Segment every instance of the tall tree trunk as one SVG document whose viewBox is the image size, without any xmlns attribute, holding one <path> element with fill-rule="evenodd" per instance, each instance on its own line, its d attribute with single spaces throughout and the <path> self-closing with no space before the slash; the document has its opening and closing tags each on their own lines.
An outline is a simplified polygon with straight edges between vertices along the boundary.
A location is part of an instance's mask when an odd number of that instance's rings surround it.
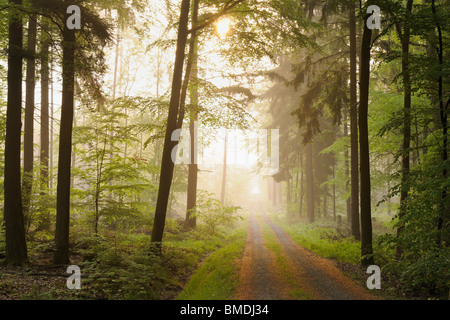
<svg viewBox="0 0 450 320">
<path fill-rule="evenodd" d="M 443 86 L 443 80 L 442 71 L 438 78 L 438 89 L 439 111 L 443 134 L 443 142 L 442 159 L 445 164 L 448 160 L 448 107 L 450 103 L 450 98 L 445 104 L 443 98 L 444 93 Z M 447 190 L 448 188 L 445 184 L 441 192 L 440 213 L 438 218 L 437 227 L 438 232 L 437 241 L 438 248 L 442 245 L 442 230 L 444 225 L 444 221 L 448 218 L 448 207 L 446 203 L 447 199 Z M 437 10 L 435 0 L 432 0 L 432 11 L 438 35 L 438 58 L 440 70 L 443 70 L 444 60 L 444 49 L 442 28 L 437 16 Z M 443 180 L 446 182 L 448 174 L 446 165 L 444 165 L 442 171 Z"/>
<path fill-rule="evenodd" d="M 21 118 L 22 96 L 22 55 L 23 27 L 21 18 L 14 14 L 10 14 L 9 22 L 8 78 L 8 93 L 6 127 L 4 177 L 4 218 L 6 250 L 6 260 L 7 264 L 21 266 L 28 265 L 27 248 L 25 237 L 21 184 Z M 22 0 L 10 0 L 9 5 L 22 6 Z"/>
<path fill-rule="evenodd" d="M 403 154 L 402 163 L 402 168 L 401 189 L 400 200 L 399 225 L 397 231 L 397 236 L 400 237 L 403 230 L 402 221 L 406 213 L 409 190 L 409 184 L 408 179 L 410 171 L 410 155 L 411 133 L 411 80 L 409 66 L 410 31 L 409 16 L 411 13 L 413 4 L 413 0 L 408 0 L 406 7 L 406 14 L 403 25 L 403 33 L 399 24 L 397 24 L 397 29 L 398 35 L 401 40 L 402 48 L 402 69 L 404 98 L 403 133 L 403 146 L 402 150 Z M 396 246 L 396 258 L 400 260 L 403 251 L 400 244 Z"/>
<path fill-rule="evenodd" d="M 300 203 L 299 214 L 301 218 L 303 216 L 304 198 L 304 193 L 305 195 L 304 188 L 305 173 L 304 166 L 304 157 L 303 152 L 301 152 L 300 157 L 301 178 L 300 181 Z"/>
<path fill-rule="evenodd" d="M 344 155 L 345 159 L 346 179 L 346 191 L 348 191 L 351 184 L 350 182 L 349 151 L 347 147 Z M 351 225 L 352 218 L 351 203 L 351 196 L 347 198 L 346 203 L 346 210 L 347 222 L 350 227 Z M 343 119 L 344 125 L 344 137 L 348 137 L 348 127 L 347 123 L 348 117 L 348 111 L 344 109 L 344 115 Z"/>
<path fill-rule="evenodd" d="M 278 182 L 277 184 L 278 190 L 278 202 L 281 207 L 282 203 L 282 182 Z"/>
<path fill-rule="evenodd" d="M 74 94 L 75 72 L 75 53 L 76 39 L 75 30 L 63 29 L 63 48 L 62 77 L 63 81 L 62 88 L 62 100 L 60 130 L 59 159 L 58 166 L 57 193 L 57 211 L 55 236 L 56 250 L 54 256 L 54 264 L 68 264 L 70 259 L 69 256 L 69 239 L 70 217 L 70 193 L 71 171 L 72 136 L 74 109 Z"/>
<path fill-rule="evenodd" d="M 75 168 L 76 164 L 76 155 L 74 146 L 72 146 L 71 159 L 71 168 Z M 75 129 L 77 125 L 76 118 L 76 112 L 74 109 L 73 120 L 73 125 L 72 130 L 72 132 L 74 127 Z M 73 189 L 74 187 L 74 181 L 75 183 L 74 177 L 75 176 L 71 175 L 70 180 L 70 188 Z"/>
<path fill-rule="evenodd" d="M 186 223 L 189 228 L 196 228 L 196 217 L 191 215 L 192 209 L 194 209 L 197 204 L 198 165 L 197 164 L 197 139 L 196 122 L 198 119 L 197 109 L 199 100 L 198 85 L 198 43 L 196 33 L 194 32 L 190 40 L 195 42 L 190 44 L 190 46 L 194 46 L 193 55 L 189 58 L 192 59 L 191 82 L 194 84 L 191 90 L 191 116 L 189 128 L 191 141 L 190 146 L 191 150 L 190 154 L 191 160 L 188 169 L 188 179 L 187 200 Z M 198 20 L 199 0 L 194 0 L 193 7 L 192 22 L 192 26 L 194 29 L 197 25 Z"/>
<path fill-rule="evenodd" d="M 49 27 L 47 23 L 44 22 L 41 33 L 41 103 L 40 126 L 40 181 L 41 179 L 40 188 L 40 193 L 44 196 L 48 194 L 49 182 L 49 135 L 50 131 L 49 124 L 49 40 L 46 33 Z M 43 212 L 43 217 L 38 228 L 41 230 L 48 230 L 50 227 L 50 220 L 49 211 Z"/>
<path fill-rule="evenodd" d="M 50 148 L 49 152 L 50 156 L 49 161 L 50 168 L 49 173 L 50 173 L 49 182 L 50 189 L 53 190 L 54 184 L 53 174 L 54 166 L 54 131 L 53 133 L 54 127 L 54 90 L 53 65 L 54 64 L 50 63 L 50 68 L 51 80 L 50 95 L 51 100 L 50 103 L 50 118 L 51 116 L 50 123 Z"/>
<path fill-rule="evenodd" d="M 22 185 L 23 207 L 24 217 L 28 228 L 30 223 L 28 215 L 29 214 L 32 191 L 33 181 L 34 146 L 34 122 L 35 100 L 36 72 L 36 64 L 35 57 L 36 53 L 37 31 L 36 15 L 29 18 L 28 28 L 27 51 L 28 56 L 27 60 L 26 81 L 25 121 L 24 138 L 24 169 Z"/>
<path fill-rule="evenodd" d="M 154 222 L 151 239 L 152 243 L 157 243 L 159 248 L 162 242 L 165 225 L 168 201 L 173 177 L 174 165 L 172 158 L 172 151 L 176 145 L 172 140 L 172 133 L 177 129 L 177 124 L 180 100 L 184 62 L 185 58 L 185 51 L 188 33 L 188 25 L 190 6 L 190 0 L 183 0 L 181 4 L 181 10 L 178 34 L 176 55 L 173 74 L 172 89 L 165 139 L 162 158 L 160 180 Z"/>
<path fill-rule="evenodd" d="M 119 63 L 120 47 L 120 27 L 119 22 L 117 27 L 116 42 L 115 54 L 114 73 L 113 80 L 112 97 L 112 101 L 113 105 L 115 104 L 117 89 L 117 80 Z M 113 162 L 114 152 L 114 141 L 113 143 L 114 135 L 114 131 L 115 130 L 111 129 L 110 136 L 110 155 L 109 160 L 111 164 Z M 110 178 L 108 183 L 111 187 L 113 182 Z M 112 193 L 110 193 L 110 197 L 112 197 Z M 126 155 L 123 157 L 126 158 Z"/>
<path fill-rule="evenodd" d="M 289 178 L 286 182 L 286 211 L 288 215 L 290 214 L 290 210 L 289 209 L 291 201 L 291 179 Z"/>
<path fill-rule="evenodd" d="M 364 28 L 361 51 L 360 72 L 360 105 L 359 109 L 360 157 L 360 173 L 361 183 L 360 190 L 361 212 L 361 262 L 363 266 L 371 265 L 374 261 L 373 257 L 372 238 L 371 203 L 370 159 L 369 148 L 368 115 L 369 93 L 370 72 L 371 46 L 372 30 L 367 27 L 366 22 L 370 15 L 366 15 L 364 22 Z M 369 6 L 373 1 L 368 1 Z"/>
<path fill-rule="evenodd" d="M 306 193 L 307 211 L 308 219 L 311 224 L 315 220 L 314 213 L 314 198 L 315 200 L 314 193 L 314 188 L 313 165 L 313 147 L 311 142 L 306 147 Z"/>
<path fill-rule="evenodd" d="M 351 194 L 350 198 L 351 202 L 351 231 L 353 236 L 356 240 L 360 240 L 360 227 L 359 204 L 359 171 L 358 122 L 358 112 L 357 89 L 357 45 L 355 7 L 353 3 L 350 8 L 350 117 L 351 151 L 351 167 L 350 171 L 351 181 Z"/>
</svg>

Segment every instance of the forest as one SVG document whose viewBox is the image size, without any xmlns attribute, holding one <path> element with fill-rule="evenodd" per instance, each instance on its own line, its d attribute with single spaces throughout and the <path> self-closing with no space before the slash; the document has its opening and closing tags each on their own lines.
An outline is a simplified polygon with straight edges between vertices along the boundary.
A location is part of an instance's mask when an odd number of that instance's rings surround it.
<svg viewBox="0 0 450 320">
<path fill-rule="evenodd" d="M 0 300 L 448 300 L 450 296 L 450 173 L 448 120 L 450 99 L 450 1 L 439 0 L 0 0 L 0 211 Z M 181 310 L 190 315 L 203 309 Z"/>
</svg>

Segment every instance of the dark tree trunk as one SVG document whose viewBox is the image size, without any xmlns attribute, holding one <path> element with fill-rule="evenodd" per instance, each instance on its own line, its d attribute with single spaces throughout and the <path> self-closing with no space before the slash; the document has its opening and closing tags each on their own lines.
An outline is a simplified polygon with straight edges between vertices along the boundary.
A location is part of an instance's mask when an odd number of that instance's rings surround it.
<svg viewBox="0 0 450 320">
<path fill-rule="evenodd" d="M 314 193 L 314 188 L 313 165 L 313 147 L 311 142 L 306 147 L 306 193 L 307 211 L 308 219 L 311 224 L 315 220 L 314 213 L 314 198 L 315 200 Z"/>
<path fill-rule="evenodd" d="M 352 234 L 356 240 L 360 240 L 360 227 L 359 204 L 359 158 L 358 151 L 359 153 L 358 140 L 358 113 L 357 90 L 357 50 L 356 23 L 355 8 L 353 4 L 350 9 L 350 117 L 351 151 L 351 167 L 350 171 L 351 181 L 351 194 L 350 198 L 351 202 L 351 230 Z"/>
<path fill-rule="evenodd" d="M 412 12 L 413 0 L 408 0 L 406 7 L 406 15 L 404 23 L 403 33 L 398 23 L 397 26 L 397 31 L 401 40 L 402 48 L 402 67 L 404 103 L 403 128 L 403 146 L 402 150 L 403 154 L 402 163 L 402 167 L 401 190 L 400 199 L 399 226 L 397 230 L 397 236 L 400 237 L 403 230 L 402 223 L 403 217 L 405 216 L 409 192 L 409 184 L 408 179 L 410 171 L 410 155 L 411 133 L 411 80 L 409 66 L 410 29 L 409 20 L 409 14 Z M 396 248 L 396 258 L 400 260 L 403 250 L 399 244 Z"/>
<path fill-rule="evenodd" d="M 369 17 L 368 14 L 364 20 L 364 29 L 362 41 L 360 68 L 360 104 L 359 111 L 360 155 L 360 173 L 361 183 L 360 190 L 361 212 L 361 262 L 364 267 L 373 263 L 372 232 L 371 209 L 370 159 L 369 150 L 368 114 L 369 94 L 370 70 L 372 30 L 367 27 L 366 22 Z"/>
<path fill-rule="evenodd" d="M 37 30 L 36 15 L 29 18 L 28 30 L 27 51 L 28 56 L 27 60 L 26 81 L 25 123 L 24 134 L 24 169 L 22 186 L 23 206 L 23 210 L 26 224 L 28 227 L 30 223 L 28 215 L 30 209 L 33 181 L 34 144 L 34 112 L 35 108 L 36 64 L 35 60 L 37 35 Z"/>
<path fill-rule="evenodd" d="M 171 140 L 172 134 L 177 129 L 177 124 L 179 109 L 182 82 L 183 70 L 188 32 L 188 25 L 190 6 L 190 0 L 183 0 L 181 4 L 180 24 L 179 25 L 177 46 L 172 85 L 172 90 L 164 145 L 162 158 L 160 180 L 154 222 L 151 239 L 152 243 L 157 243 L 159 248 L 161 246 L 165 225 L 168 202 L 173 177 L 174 165 L 171 155 L 176 143 Z"/>
<path fill-rule="evenodd" d="M 23 210 L 22 203 L 21 178 L 21 118 L 22 96 L 22 53 L 23 29 L 22 20 L 15 15 L 11 15 L 9 23 L 8 77 L 8 94 L 6 128 L 5 151 L 4 184 L 4 218 L 6 250 L 6 262 L 10 265 L 23 266 L 28 265 L 27 248 L 25 237 Z M 22 5 L 22 0 L 9 0 L 10 5 Z"/>
<path fill-rule="evenodd" d="M 70 30 L 65 28 L 63 32 L 63 65 L 62 76 L 63 80 L 62 91 L 62 102 L 61 113 L 59 154 L 57 188 L 57 211 L 55 237 L 56 249 L 54 260 L 54 264 L 68 264 L 70 259 L 69 254 L 69 239 L 70 217 L 70 194 L 71 172 L 72 134 L 74 110 L 74 93 L 75 71 L 75 54 L 76 38 L 74 30 Z"/>
<path fill-rule="evenodd" d="M 443 142 L 442 159 L 445 164 L 448 160 L 448 107 L 450 103 L 450 99 L 445 104 L 443 98 L 444 93 L 443 84 L 443 77 L 441 72 L 438 79 L 438 90 L 439 112 L 443 133 Z M 448 187 L 444 185 L 441 192 L 440 213 L 438 218 L 437 227 L 438 232 L 437 241 L 438 248 L 442 245 L 442 230 L 444 226 L 444 221 L 448 219 L 448 207 L 446 203 L 447 199 L 447 193 Z M 438 35 L 438 58 L 440 70 L 442 70 L 444 63 L 444 55 L 443 34 L 441 25 L 437 18 L 437 10 L 435 0 L 432 0 L 432 10 Z M 445 182 L 448 178 L 447 166 L 443 165 L 442 175 Z"/>
</svg>

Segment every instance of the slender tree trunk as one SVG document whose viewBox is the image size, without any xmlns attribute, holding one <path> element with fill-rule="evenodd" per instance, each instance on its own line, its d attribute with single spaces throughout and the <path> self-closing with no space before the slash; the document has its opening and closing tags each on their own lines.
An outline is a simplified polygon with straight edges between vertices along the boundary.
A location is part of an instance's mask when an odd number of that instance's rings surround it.
<svg viewBox="0 0 450 320">
<path fill-rule="evenodd" d="M 117 80 L 119 63 L 120 47 L 120 27 L 118 24 L 117 28 L 116 41 L 115 55 L 114 72 L 113 83 L 112 94 L 113 106 L 115 103 L 117 92 Z M 114 152 L 114 141 L 113 143 L 114 135 L 114 131 L 115 130 L 111 129 L 110 136 L 110 154 L 109 159 L 111 164 L 113 162 Z M 108 183 L 111 187 L 113 182 L 110 178 Z M 112 195 L 114 194 L 110 193 L 110 197 L 114 196 Z M 126 154 L 125 157 L 123 158 L 126 158 Z"/>
<path fill-rule="evenodd" d="M 372 232 L 371 209 L 371 192 L 370 169 L 369 139 L 368 124 L 369 85 L 370 79 L 371 42 L 372 34 L 372 30 L 367 27 L 366 22 L 370 15 L 367 15 L 364 20 L 364 29 L 362 41 L 360 69 L 360 104 L 359 111 L 360 155 L 360 169 L 361 185 L 360 189 L 361 211 L 361 249 L 362 265 L 365 266 L 373 264 Z M 372 1 L 368 1 L 370 6 Z"/>
<path fill-rule="evenodd" d="M 290 207 L 291 199 L 291 179 L 288 179 L 286 182 L 286 211 L 288 214 L 289 216 L 290 212 L 289 207 Z"/>
<path fill-rule="evenodd" d="M 307 210 L 308 218 L 310 223 L 314 222 L 315 219 L 314 214 L 314 204 L 315 200 L 314 193 L 314 188 L 313 165 L 313 147 L 311 142 L 306 147 L 306 194 Z"/>
<path fill-rule="evenodd" d="M 74 146 L 72 146 L 71 159 L 71 168 L 75 168 L 76 164 L 76 155 Z M 74 181 L 75 183 L 74 177 L 75 176 L 71 175 L 70 180 L 70 188 L 73 189 L 74 187 Z M 74 109 L 73 121 L 73 125 L 72 130 L 73 132 L 73 127 L 74 129 L 77 125 L 75 111 Z"/>
<path fill-rule="evenodd" d="M 406 213 L 409 190 L 409 184 L 408 179 L 410 171 L 410 155 L 411 133 L 411 80 L 409 66 L 410 29 L 409 16 L 412 10 L 413 0 L 408 0 L 406 7 L 406 16 L 403 25 L 403 32 L 401 31 L 401 27 L 397 23 L 397 30 L 402 46 L 402 67 L 404 103 L 403 130 L 403 148 L 401 188 L 400 200 L 399 225 L 397 231 L 397 236 L 400 237 L 403 230 L 402 221 Z M 396 258 L 400 260 L 403 251 L 400 244 L 396 246 Z"/>
<path fill-rule="evenodd" d="M 350 181 L 349 152 L 348 148 L 346 148 L 344 156 L 345 156 L 346 179 L 346 190 L 347 192 L 351 184 Z M 347 198 L 346 203 L 346 210 L 347 222 L 350 227 L 351 225 L 352 218 L 351 203 L 351 196 Z M 344 136 L 347 137 L 348 135 L 348 131 L 347 118 L 348 120 L 347 110 L 344 110 L 344 115 L 343 119 L 344 125 Z"/>
<path fill-rule="evenodd" d="M 184 61 L 185 59 L 185 51 L 188 33 L 188 25 L 190 6 L 190 0 L 183 0 L 181 4 L 181 10 L 177 44 L 176 57 L 174 67 L 171 98 L 169 107 L 169 111 L 165 138 L 161 168 L 159 188 L 153 228 L 151 240 L 153 243 L 157 243 L 159 248 L 161 247 L 165 225 L 168 201 L 173 177 L 174 163 L 172 160 L 172 151 L 176 145 L 172 140 L 172 133 L 176 130 L 179 110 L 182 81 Z"/>
<path fill-rule="evenodd" d="M 22 96 L 22 53 L 23 29 L 22 20 L 15 15 L 10 15 L 9 26 L 8 74 L 8 92 L 5 147 L 4 182 L 4 218 L 6 250 L 6 260 L 7 264 L 12 265 L 23 266 L 28 265 L 27 248 L 25 237 L 23 210 L 22 204 L 21 177 L 21 118 Z M 22 0 L 9 0 L 10 5 L 22 6 Z"/>
<path fill-rule="evenodd" d="M 278 182 L 277 184 L 278 190 L 278 202 L 281 207 L 282 204 L 282 192 L 283 190 L 282 186 L 282 182 Z"/>
<path fill-rule="evenodd" d="M 24 147 L 24 169 L 22 185 L 23 205 L 24 217 L 28 228 L 30 223 L 29 218 L 29 214 L 32 191 L 33 183 L 34 144 L 34 116 L 35 106 L 36 66 L 35 56 L 36 54 L 37 30 L 36 15 L 29 18 L 27 48 L 28 53 L 26 77 L 26 91 L 25 114 Z"/>
<path fill-rule="evenodd" d="M 320 218 L 321 216 L 321 198 L 319 193 L 317 197 L 316 196 L 317 203 L 316 207 L 317 209 L 316 208 L 317 217 Z"/>
<path fill-rule="evenodd" d="M 46 33 L 49 27 L 47 23 L 44 22 L 41 33 L 41 103 L 40 126 L 40 177 L 41 181 L 40 186 L 40 192 L 42 196 L 48 195 L 49 181 L 49 159 L 50 155 L 49 148 L 49 135 L 50 131 L 49 122 L 49 41 Z M 44 214 L 38 229 L 43 230 L 48 230 L 50 227 L 50 213 L 46 208 Z"/>
<path fill-rule="evenodd" d="M 191 43 L 190 46 L 194 46 L 193 55 L 189 58 L 192 59 L 191 82 L 194 84 L 191 90 L 191 116 L 189 128 L 191 141 L 190 145 L 191 151 L 190 153 L 191 159 L 188 169 L 188 180 L 187 201 L 186 222 L 189 228 L 196 228 L 196 217 L 191 215 L 192 210 L 196 207 L 197 203 L 198 166 L 197 161 L 197 137 L 196 122 L 198 118 L 197 108 L 199 100 L 198 85 L 198 43 L 195 31 L 190 39 L 195 43 Z M 193 7 L 192 22 L 192 26 L 194 29 L 197 25 L 198 20 L 199 0 L 194 0 Z"/>
<path fill-rule="evenodd" d="M 351 231 L 353 236 L 356 240 L 360 240 L 360 226 L 359 203 L 359 170 L 358 121 L 357 81 L 357 46 L 356 23 L 355 7 L 353 3 L 350 8 L 350 114 L 351 148 L 351 167 L 350 171 L 351 187 L 351 194 L 350 198 L 351 202 Z"/>
<path fill-rule="evenodd" d="M 51 116 L 50 123 L 50 148 L 49 152 L 50 156 L 49 161 L 50 168 L 49 173 L 50 171 L 49 183 L 50 189 L 53 190 L 54 182 L 53 176 L 54 162 L 54 131 L 53 133 L 54 127 L 54 94 L 53 67 L 53 63 L 50 63 L 50 71 L 51 79 L 50 86 L 51 84 L 50 91 L 50 99 L 51 97 L 50 106 L 50 118 Z"/>
<path fill-rule="evenodd" d="M 72 136 L 74 109 L 74 94 L 75 72 L 75 51 L 76 39 L 75 30 L 63 29 L 63 64 L 62 77 L 63 81 L 62 90 L 62 100 L 60 130 L 59 159 L 58 166 L 57 197 L 57 210 L 55 235 L 56 251 L 54 255 L 54 264 L 68 264 L 70 259 L 69 254 L 69 239 L 70 217 L 70 192 L 71 170 Z"/>
</svg>

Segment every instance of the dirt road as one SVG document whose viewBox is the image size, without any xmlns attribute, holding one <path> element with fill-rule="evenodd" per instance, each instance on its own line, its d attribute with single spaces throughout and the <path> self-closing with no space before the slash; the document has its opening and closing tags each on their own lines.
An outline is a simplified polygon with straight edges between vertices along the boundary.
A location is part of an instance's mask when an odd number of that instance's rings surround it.
<svg viewBox="0 0 450 320">
<path fill-rule="evenodd" d="M 236 300 L 292 300 L 296 299 L 311 300 L 370 300 L 378 298 L 344 274 L 336 266 L 334 262 L 317 256 L 295 243 L 289 235 L 271 221 L 262 208 L 255 207 L 250 214 L 249 231 L 245 251 L 241 263 L 240 286 L 237 291 Z"/>
</svg>

